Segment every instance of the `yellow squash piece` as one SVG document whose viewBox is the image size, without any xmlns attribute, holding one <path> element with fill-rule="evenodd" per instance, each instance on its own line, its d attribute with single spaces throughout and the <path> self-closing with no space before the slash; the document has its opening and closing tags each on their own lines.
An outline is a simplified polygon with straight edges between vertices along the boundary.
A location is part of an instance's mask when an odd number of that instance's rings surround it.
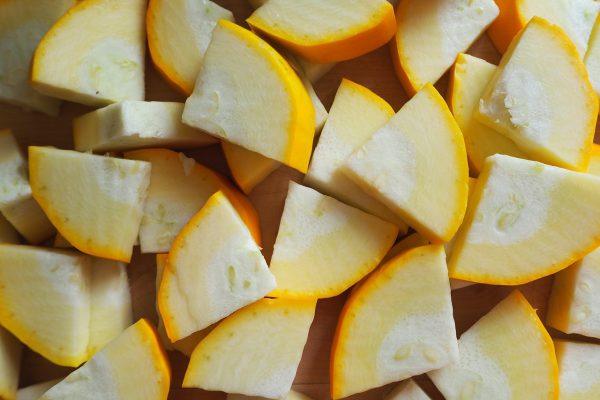
<svg viewBox="0 0 600 400">
<path fill-rule="evenodd" d="M 0 215 L 0 243 L 19 243 L 20 240 L 17 232 L 1 213 Z"/>
<path fill-rule="evenodd" d="M 159 342 L 154 329 L 150 323 L 142 319 L 127 329 L 81 367 L 73 372 L 62 381 L 54 386 L 42 396 L 40 400 L 87 399 L 94 400 L 166 400 L 168 395 L 171 377 L 168 360 Z"/>
<path fill-rule="evenodd" d="M 474 189 L 463 224 L 457 235 L 449 266 L 450 277 L 487 284 L 514 285 L 528 282 L 554 273 L 568 266 L 596 248 L 600 243 L 600 209 L 596 206 L 600 201 L 600 178 L 587 174 L 575 172 L 535 162 L 502 155 L 495 155 L 488 158 Z"/>
<path fill-rule="evenodd" d="M 560 393 L 560 400 L 587 400 L 600 398 L 600 346 L 596 344 L 582 343 L 560 340 L 555 340 L 554 343 L 559 371 Z"/>
<path fill-rule="evenodd" d="M 166 350 L 176 350 L 185 355 L 191 357 L 194 350 L 200 341 L 205 338 L 212 329 L 214 325 L 193 333 L 189 336 L 174 342 L 170 340 L 161 317 L 158 305 L 158 298 L 157 296 L 156 307 L 156 312 L 158 315 L 158 323 L 156 331 L 161 342 Z M 156 254 L 156 294 L 160 289 L 160 284 L 162 281 L 163 274 L 167 265 L 167 260 L 168 254 Z"/>
<path fill-rule="evenodd" d="M 228 200 L 222 192 L 218 192 L 211 197 L 197 214 L 193 216 L 177 236 L 169 254 L 158 294 L 158 305 L 168 336 L 172 342 L 182 339 L 197 331 L 204 329 L 235 311 L 263 297 L 276 287 L 276 282 L 250 232 Z"/>
<path fill-rule="evenodd" d="M 587 172 L 593 175 L 600 176 L 600 145 L 594 143 L 592 147 L 592 150 L 590 158 L 590 162 L 588 166 L 588 170 Z"/>
<path fill-rule="evenodd" d="M 148 149 L 129 152 L 125 154 L 126 158 L 149 162 L 152 166 L 151 177 L 139 234 L 142 253 L 161 253 L 168 252 L 176 236 L 193 215 L 197 213 L 211 196 L 221 190 L 227 197 L 247 225 L 257 243 L 261 242 L 260 226 L 258 215 L 251 202 L 228 182 L 226 178 L 180 153 L 165 149 Z"/>
<path fill-rule="evenodd" d="M 184 378 L 183 387 L 191 387 L 277 399 L 284 397 L 290 390 L 296 373 L 314 316 L 316 300 L 263 299 L 238 311 L 221 322 L 195 349 Z"/>
<path fill-rule="evenodd" d="M 391 46 L 392 57 L 397 74 L 406 92 L 411 95 L 418 91 L 427 83 L 434 84 L 453 64 L 458 54 L 466 51 L 496 17 L 499 11 L 493 0 L 401 0 L 396 9 L 397 31 Z"/>
<path fill-rule="evenodd" d="M 115 261 L 92 257 L 90 263 L 91 274 L 90 291 L 90 330 L 88 346 L 88 359 L 133 323 L 131 295 L 129 285 L 126 264 Z M 65 240 L 61 235 L 57 233 L 52 247 L 66 249 L 72 249 L 72 245 Z"/>
<path fill-rule="evenodd" d="M 535 16 L 512 43 L 483 93 L 476 116 L 482 122 L 508 137 L 524 152 L 535 160 L 565 168 L 583 171 L 587 170 L 598 112 L 598 98 L 589 82 L 585 68 L 576 48 L 561 28 Z"/>
<path fill-rule="evenodd" d="M 158 70 L 169 83 L 185 95 L 190 95 L 192 92 L 214 29 L 220 19 L 224 19 L 234 22 L 234 16 L 230 11 L 209 0 L 150 0 L 148 8 L 146 20 L 149 50 L 153 61 Z"/>
<path fill-rule="evenodd" d="M 456 363 L 428 374 L 437 387 L 447 400 L 474 399 L 472 400 L 500 399 L 557 400 L 559 391 L 557 363 L 552 340 L 534 310 L 520 292 L 514 291 L 478 321 L 461 336 L 458 343 L 460 358 Z"/>
<path fill-rule="evenodd" d="M 546 321 L 547 325 L 566 333 L 571 333 L 600 338 L 600 250 L 596 249 L 573 265 L 561 271 L 555 276 L 552 290 L 549 300 Z"/>
<path fill-rule="evenodd" d="M 21 362 L 21 357 L 22 347 L 19 341 L 10 333 L 0 326 L 0 399 L 7 400 L 13 400 L 17 399 L 17 389 L 19 381 L 19 374 Z"/>
<path fill-rule="evenodd" d="M 91 303 L 90 316 L 90 334 L 88 346 L 88 357 L 92 356 L 120 334 L 133 323 L 131 295 L 129 285 L 126 265 L 122 263 L 98 258 L 91 258 L 91 286 L 90 299 Z"/>
<path fill-rule="evenodd" d="M 157 332 L 160 340 L 166 350 L 176 350 L 189 357 L 190 357 L 197 344 L 209 333 L 214 325 L 205 329 L 193 333 L 187 337 L 174 342 L 169 339 L 160 313 L 157 296 L 156 308 L 158 319 Z M 168 254 L 156 254 L 156 277 L 155 281 L 156 293 L 159 293 L 160 285 L 167 261 Z"/>
<path fill-rule="evenodd" d="M 215 136 L 281 162 L 302 172 L 306 172 L 312 149 L 315 123 L 315 113 L 309 97 L 300 80 L 287 62 L 268 44 L 253 33 L 226 20 L 220 20 L 213 32 L 213 36 L 205 55 L 203 67 L 197 79 L 193 94 L 187 99 L 182 118 L 184 123 L 203 130 Z"/>
<path fill-rule="evenodd" d="M 31 146 L 29 150 L 30 179 L 33 195 L 56 228 L 65 239 L 80 251 L 96 256 L 129 263 L 142 218 L 144 204 L 150 179 L 150 164 L 146 162 L 120 159 L 46 147 Z"/>
<path fill-rule="evenodd" d="M 243 147 L 224 141 L 221 144 L 224 155 L 232 176 L 236 183 L 244 193 L 248 194 L 261 182 L 265 179 L 273 172 L 280 167 L 280 163 L 255 152 L 248 150 Z"/>
<path fill-rule="evenodd" d="M 584 61 L 588 74 L 589 79 L 597 95 L 600 96 L 600 15 L 599 15 L 590 36 L 588 48 L 585 54 Z M 595 0 L 594 3 L 599 4 Z"/>
<path fill-rule="evenodd" d="M 334 197 L 346 203 L 398 225 L 403 233 L 407 230 L 406 224 L 389 209 L 367 194 L 342 172 L 344 161 L 356 150 L 361 146 L 379 129 L 386 124 L 395 113 L 387 102 L 368 89 L 351 81 L 344 79 L 338 89 L 331 108 L 329 117 L 326 122 L 313 155 L 309 169 L 304 180 L 305 184 Z"/>
<path fill-rule="evenodd" d="M 16 400 L 37 400 L 47 391 L 59 382 L 62 379 L 53 380 L 44 382 L 21 388 L 17 391 Z"/>
<path fill-rule="evenodd" d="M 89 258 L 69 252 L 17 245 L 3 244 L 0 249 L 0 323 L 26 345 L 52 362 L 59 365 L 75 367 L 88 359 L 87 349 L 90 329 L 90 297 L 91 271 Z"/>
<path fill-rule="evenodd" d="M 444 250 L 439 244 L 412 249 L 390 260 L 374 273 L 349 297 L 340 315 L 332 349 L 331 368 L 331 398 L 337 399 L 446 366 L 458 359 L 458 350 Z"/>
<path fill-rule="evenodd" d="M 581 55 L 585 54 L 590 34 L 600 7 L 598 0 L 495 0 L 500 10 L 498 17 L 491 25 L 488 30 L 488 34 L 496 47 L 501 53 L 505 53 L 513 39 L 534 16 L 543 18 L 561 27 L 569 36 L 578 49 Z"/>
<path fill-rule="evenodd" d="M 0 60 L 0 101 L 42 112 L 49 115 L 57 116 L 59 111 L 59 101 L 43 95 L 34 90 L 29 84 L 29 71 L 32 58 L 39 41 L 56 20 L 62 16 L 77 1 L 73 0 L 5 0 L 0 3 L 0 52 L 2 56 Z"/>
<path fill-rule="evenodd" d="M 270 265 L 270 269 L 277 281 L 277 289 L 269 294 L 274 297 L 305 298 L 323 298 L 336 296 L 349 288 L 373 270 L 392 246 L 398 234 L 398 228 L 394 225 L 311 189 L 290 181 L 288 192 Z"/>
<path fill-rule="evenodd" d="M 33 198 L 27 174 L 27 162 L 14 136 L 10 130 L 0 130 L 0 212 L 21 235 L 30 243 L 37 244 L 51 237 L 56 231 L 40 207 Z"/>
<path fill-rule="evenodd" d="M 399 383 L 383 400 L 431 400 L 429 396 L 422 390 L 414 380 L 410 379 Z"/>
<path fill-rule="evenodd" d="M 391 119 L 345 161 L 344 172 L 362 188 L 387 206 L 422 235 L 435 244 L 451 240 L 461 223 L 466 209 L 468 194 L 468 169 L 467 156 L 461 131 L 442 97 L 432 85 L 427 84 Z"/>
<path fill-rule="evenodd" d="M 497 67 L 481 59 L 462 53 L 458 57 L 450 76 L 449 97 L 448 104 L 463 134 L 468 157 L 472 173 L 477 174 L 482 170 L 486 157 L 499 153 L 521 158 L 527 158 L 510 139 L 493 129 L 479 122 L 474 115 L 479 106 L 479 101 L 487 85 L 490 81 Z"/>
<path fill-rule="evenodd" d="M 251 192 L 255 186 L 264 180 L 275 170 L 281 165 L 278 162 L 244 148 L 223 140 L 222 147 L 229 168 L 234 179 L 240 188 L 247 194 Z M 300 76 L 313 104 L 315 111 L 315 135 L 319 134 L 329 116 L 324 106 L 314 90 L 312 85 L 301 73 Z"/>
<path fill-rule="evenodd" d="M 145 26 L 146 0 L 87 0 L 80 1 L 55 23 L 42 39 L 34 54 L 31 70 L 31 83 L 34 88 L 46 95 L 93 106 L 98 106 L 125 100 L 144 100 Z"/>
<path fill-rule="evenodd" d="M 308 60 L 302 57 L 298 56 L 293 56 L 298 65 L 302 71 L 304 75 L 311 83 L 315 83 L 322 77 L 330 71 L 337 63 L 315 63 Z M 255 10 L 265 4 L 267 0 L 247 0 Z"/>
<path fill-rule="evenodd" d="M 57 231 L 54 227 L 40 207 L 40 206 L 30 194 L 26 199 L 1 208 L 1 211 L 5 217 L 30 244 L 39 244 L 53 235 Z"/>
<path fill-rule="evenodd" d="M 271 38 L 297 54 L 313 62 L 328 63 L 347 60 L 361 56 L 387 43 L 394 34 L 395 23 L 393 7 L 385 0 L 373 0 L 358 2 L 343 0 L 270 0 L 255 11 L 247 20 L 252 29 Z"/>
<path fill-rule="evenodd" d="M 27 163 L 12 132 L 7 130 L 0 130 L 0 207 L 5 207 L 23 200 L 31 196 L 31 189 L 28 182 L 27 171 Z"/>
<path fill-rule="evenodd" d="M 102 152 L 132 150 L 147 147 L 167 147 L 182 148 L 199 147 L 216 143 L 216 138 L 184 125 L 181 121 L 183 103 L 168 102 L 123 101 L 83 115 L 74 119 L 73 126 L 74 148 L 78 151 L 87 151 Z"/>
</svg>

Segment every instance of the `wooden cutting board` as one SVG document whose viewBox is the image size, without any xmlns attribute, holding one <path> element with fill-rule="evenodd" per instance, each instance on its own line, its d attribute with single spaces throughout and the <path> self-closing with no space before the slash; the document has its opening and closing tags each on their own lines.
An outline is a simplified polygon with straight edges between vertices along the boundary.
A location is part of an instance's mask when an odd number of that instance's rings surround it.
<svg viewBox="0 0 600 400">
<path fill-rule="evenodd" d="M 408 100 L 393 71 L 388 45 L 358 59 L 339 64 L 316 84 L 315 89 L 328 110 L 342 78 L 347 78 L 369 88 L 385 99 L 397 110 Z M 335 298 L 319 301 L 316 315 L 294 385 L 296 389 L 316 399 L 329 399 L 329 358 L 331 343 L 339 312 L 346 298 L 344 294 Z M 15 107 L 0 105 L 0 128 L 12 128 L 24 150 L 28 145 L 50 145 L 67 149 L 72 148 L 71 119 L 93 109 L 84 106 L 65 102 L 59 118 L 51 118 L 38 113 L 25 112 Z M 264 240 L 264 253 L 269 259 L 277 232 L 289 180 L 300 180 L 302 175 L 286 167 L 281 167 L 251 193 L 250 197 L 260 214 Z M 514 289 L 510 287 L 475 285 L 454 292 L 452 296 L 457 330 L 459 335 Z M 137 251 L 129 268 L 129 275 L 135 319 L 144 317 L 156 322 L 154 281 L 155 277 L 154 255 L 141 255 Z M 33 352 L 26 349 L 22 365 L 20 387 L 47 380 L 65 376 L 71 369 L 54 366 Z M 187 366 L 187 358 L 179 353 L 169 353 L 173 372 L 172 388 L 169 399 L 223 399 L 225 394 L 180 388 L 183 375 Z M 173 90 L 161 79 L 148 59 L 146 71 L 147 100 L 170 101 L 185 101 L 184 97 Z M 547 300 L 552 282 L 552 276 L 519 287 L 544 320 Z M 219 145 L 188 152 L 200 162 L 229 175 Z M 498 63 L 500 56 L 485 34 L 470 48 L 469 53 L 494 63 Z M 243 21 L 252 11 L 245 0 L 217 0 L 217 2 L 233 11 L 237 21 Z M 352 397 L 358 399 L 381 399 L 393 385 L 388 386 Z M 426 376 L 421 376 L 416 379 L 434 399 L 443 399 Z M 436 86 L 444 96 L 447 89 L 447 75 Z M 569 336 L 551 330 L 552 336 L 565 338 Z M 579 336 L 576 340 L 593 341 Z"/>
</svg>

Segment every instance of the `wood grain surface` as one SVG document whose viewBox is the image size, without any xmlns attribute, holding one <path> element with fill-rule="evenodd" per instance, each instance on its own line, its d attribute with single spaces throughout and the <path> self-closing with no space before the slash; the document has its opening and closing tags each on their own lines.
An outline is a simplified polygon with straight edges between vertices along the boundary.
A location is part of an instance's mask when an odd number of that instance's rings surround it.
<svg viewBox="0 0 600 400">
<path fill-rule="evenodd" d="M 369 88 L 385 99 L 397 110 L 406 102 L 407 97 L 393 72 L 388 45 L 360 58 L 339 64 L 316 84 L 315 89 L 328 110 L 342 78 L 347 78 Z M 330 348 L 339 312 L 347 295 L 343 294 L 335 298 L 319 301 L 315 318 L 294 385 L 296 389 L 316 399 L 329 399 L 329 360 Z M 84 106 L 65 102 L 59 118 L 51 118 L 38 113 L 31 113 L 6 105 L 0 105 L 0 128 L 12 128 L 24 150 L 29 145 L 52 145 L 66 149 L 72 147 L 71 119 L 92 109 Z M 250 197 L 260 214 L 264 240 L 264 254 L 270 258 L 279 223 L 289 180 L 301 180 L 301 174 L 282 166 L 251 193 Z M 457 332 L 460 335 L 511 291 L 512 287 L 476 285 L 453 292 L 452 296 Z M 144 317 L 156 323 L 154 282 L 155 276 L 154 256 L 136 251 L 129 272 L 135 319 Z M 20 386 L 25 386 L 46 380 L 65 376 L 71 369 L 55 366 L 27 349 L 23 358 Z M 187 366 L 187 357 L 172 351 L 169 355 L 173 372 L 172 390 L 168 399 L 223 399 L 225 394 L 180 388 L 183 375 Z M 147 59 L 146 76 L 147 100 L 182 101 L 186 99 L 166 85 Z M 552 276 L 519 287 L 544 320 L 546 304 L 552 281 Z M 228 171 L 219 146 L 185 152 L 200 162 L 228 175 Z M 497 64 L 500 57 L 485 34 L 470 48 L 469 53 Z M 217 2 L 233 11 L 238 22 L 244 21 L 251 11 L 245 0 L 218 0 Z M 358 399 L 381 399 L 393 384 L 352 397 Z M 425 375 L 415 378 L 433 399 L 443 399 Z M 436 86 L 444 96 L 447 88 L 447 75 Z M 552 337 L 568 337 L 551 330 Z M 592 341 L 578 336 L 580 341 Z"/>
</svg>

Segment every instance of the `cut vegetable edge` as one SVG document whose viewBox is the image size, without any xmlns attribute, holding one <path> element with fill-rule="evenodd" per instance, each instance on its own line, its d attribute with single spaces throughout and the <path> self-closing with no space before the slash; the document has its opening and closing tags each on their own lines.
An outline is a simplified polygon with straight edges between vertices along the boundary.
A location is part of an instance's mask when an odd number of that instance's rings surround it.
<svg viewBox="0 0 600 400">
<path fill-rule="evenodd" d="M 79 233 L 67 228 L 61 223 L 61 219 L 50 202 L 45 196 L 40 196 L 38 188 L 42 188 L 35 178 L 37 175 L 30 173 L 29 177 L 32 190 L 32 195 L 43 211 L 58 233 L 74 247 L 83 253 L 102 258 L 129 263 L 133 253 L 133 248 L 122 251 L 115 251 L 114 247 L 110 246 L 104 246 L 92 245 L 86 241 L 79 240 Z M 37 146 L 30 146 L 28 150 L 29 171 L 35 170 L 36 158 L 31 156 Z"/>
<path fill-rule="evenodd" d="M 165 330 L 169 339 L 173 342 L 174 338 L 181 336 L 178 332 L 177 328 L 173 323 L 173 311 L 170 307 L 168 302 L 169 294 L 167 288 L 171 280 L 176 278 L 174 272 L 171 259 L 175 251 L 184 246 L 190 231 L 210 213 L 212 209 L 225 199 L 235 211 L 235 208 L 231 201 L 223 191 L 219 191 L 212 195 L 202 207 L 188 222 L 177 235 L 168 254 L 164 263 L 163 275 L 157 293 L 156 305 L 161 316 Z M 252 234 L 251 230 L 249 229 L 240 215 L 236 213 L 239 218 L 242 225 Z"/>
<path fill-rule="evenodd" d="M 600 246 L 600 232 L 589 246 L 571 254 L 559 263 L 555 263 L 551 267 L 532 274 L 524 275 L 517 278 L 498 278 L 491 276 L 487 273 L 481 274 L 458 272 L 454 269 L 453 256 L 448 261 L 449 278 L 453 279 L 484 284 L 504 286 L 511 286 L 525 284 L 545 277 L 556 273 L 568 267 L 585 256 L 593 251 Z M 477 178 L 472 192 L 473 204 L 479 203 L 485 188 L 485 183 L 491 172 L 491 168 L 484 168 L 481 175 Z M 453 247 L 462 247 L 467 238 L 466 234 L 457 235 L 457 239 Z M 471 224 L 475 217 L 474 212 L 470 214 L 468 209 L 462 224 Z"/>
<path fill-rule="evenodd" d="M 153 64 L 159 73 L 167 83 L 181 94 L 187 96 L 192 94 L 194 87 L 189 87 L 179 73 L 172 68 L 167 61 L 163 58 L 161 53 L 158 48 L 158 34 L 157 34 L 154 21 L 157 17 L 157 12 L 159 1 L 155 0 L 149 0 L 148 5 L 145 22 L 146 22 L 146 30 L 148 47 Z"/>
<path fill-rule="evenodd" d="M 570 64 L 574 67 L 574 71 L 579 77 L 588 101 L 585 106 L 591 110 L 585 131 L 587 132 L 579 158 L 576 162 L 567 161 L 563 155 L 556 153 L 555 149 L 543 148 L 537 143 L 526 137 L 523 137 L 523 143 L 519 143 L 510 133 L 509 129 L 497 123 L 497 118 L 484 114 L 477 110 L 474 115 L 479 121 L 511 139 L 519 149 L 537 161 L 567 169 L 582 172 L 586 172 L 590 159 L 595 133 L 598 113 L 600 105 L 599 100 L 590 82 L 587 69 L 581 57 L 577 48 L 570 38 L 561 27 L 538 16 L 534 16 L 517 34 L 508 47 L 491 81 L 497 83 L 497 77 L 503 73 L 505 65 L 509 62 L 522 37 L 531 25 L 537 25 L 546 31 L 551 32 L 560 43 L 565 52 L 564 54 L 571 59 Z M 493 88 L 488 85 L 482 96 L 486 98 Z M 531 152 L 532 147 L 537 149 Z"/>
<path fill-rule="evenodd" d="M 246 21 L 251 27 L 256 32 L 269 37 L 285 46 L 297 54 L 312 62 L 322 64 L 344 61 L 359 57 L 386 44 L 396 32 L 396 22 L 392 5 L 386 2 L 382 7 L 379 18 L 375 18 L 359 30 L 350 31 L 343 37 L 337 38 L 333 41 L 316 44 L 300 43 L 301 38 L 296 38 L 279 33 L 271 29 L 266 22 L 253 14 Z"/>
</svg>

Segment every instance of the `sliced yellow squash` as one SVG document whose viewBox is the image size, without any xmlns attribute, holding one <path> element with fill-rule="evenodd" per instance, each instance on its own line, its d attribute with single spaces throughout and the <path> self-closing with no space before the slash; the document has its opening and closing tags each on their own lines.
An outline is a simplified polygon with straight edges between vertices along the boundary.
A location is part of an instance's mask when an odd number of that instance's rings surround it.
<svg viewBox="0 0 600 400">
<path fill-rule="evenodd" d="M 191 387 L 277 399 L 284 397 L 289 392 L 296 373 L 314 316 L 316 300 L 263 299 L 236 312 L 220 323 L 196 348 L 193 353 L 183 381 L 183 387 Z"/>
<path fill-rule="evenodd" d="M 397 74 L 407 94 L 412 95 L 421 89 L 427 83 L 435 84 L 438 80 L 453 64 L 458 54 L 466 51 L 498 15 L 498 8 L 493 0 L 401 0 L 396 9 L 397 30 L 391 45 L 392 57 Z"/>
<path fill-rule="evenodd" d="M 193 215 L 197 213 L 211 196 L 221 190 L 227 197 L 247 225 L 257 243 L 261 242 L 260 225 L 258 215 L 251 202 L 242 194 L 232 186 L 226 178 L 180 153 L 165 149 L 145 149 L 125 153 L 125 158 L 149 162 L 152 166 L 150 183 L 139 234 L 142 253 L 161 253 L 168 252 L 176 236 Z"/>
<path fill-rule="evenodd" d="M 458 343 L 460 358 L 456 363 L 428 374 L 446 400 L 479 399 L 519 399 L 538 400 L 558 399 L 559 389 L 557 363 L 552 340 L 534 310 L 520 292 L 514 291 L 478 321 L 461 336 Z"/>
<path fill-rule="evenodd" d="M 181 121 L 183 103 L 169 102 L 123 101 L 83 115 L 74 119 L 73 126 L 74 150 L 101 152 L 133 150 L 145 147 L 167 147 L 180 148 L 199 147 L 216 143 L 216 138 L 184 125 Z"/>
<path fill-rule="evenodd" d="M 209 0 L 150 0 L 148 8 L 146 20 L 149 50 L 154 64 L 163 77 L 173 86 L 186 95 L 190 95 L 193 91 L 195 82 L 201 68 L 204 56 L 210 42 L 213 30 L 221 18 L 234 22 L 234 16 L 230 11 Z"/>
<path fill-rule="evenodd" d="M 0 130 L 0 212 L 21 235 L 30 243 L 37 244 L 51 237 L 56 231 L 38 204 L 33 198 L 27 172 L 27 162 L 11 130 Z"/>
<path fill-rule="evenodd" d="M 500 10 L 500 14 L 488 29 L 488 33 L 494 44 L 501 53 L 505 53 L 514 38 L 533 17 L 537 16 L 561 27 L 569 36 L 578 49 L 581 55 L 585 54 L 592 27 L 600 9 L 600 5 L 597 0 L 579 0 L 573 1 L 551 0 L 495 0 Z"/>
<path fill-rule="evenodd" d="M 93 106 L 105 105 L 124 100 L 144 100 L 145 28 L 146 0 L 87 0 L 80 1 L 55 23 L 42 39 L 34 54 L 31 69 L 31 85 L 40 92 L 46 95 Z"/>
<path fill-rule="evenodd" d="M 600 250 L 596 249 L 574 264 L 555 275 L 552 291 L 549 298 L 546 320 L 547 325 L 566 333 L 571 333 L 600 338 Z"/>
<path fill-rule="evenodd" d="M 96 400 L 167 400 L 170 384 L 171 374 L 168 360 L 158 340 L 153 326 L 143 319 L 132 325 L 87 362 L 45 393 L 39 400 L 85 399 Z"/>
<path fill-rule="evenodd" d="M 590 175 L 504 155 L 495 155 L 488 158 L 475 186 L 464 222 L 457 235 L 449 266 L 450 277 L 481 283 L 508 285 L 525 283 L 554 273 L 568 266 L 596 248 L 600 243 L 600 210 L 596 205 L 600 200 L 600 178 Z"/>
<path fill-rule="evenodd" d="M 134 244 L 137 238 L 150 179 L 151 164 L 141 161 L 127 160 L 47 147 L 39 147 L 31 146 L 29 150 L 30 181 L 33 195 L 56 228 L 65 239 L 80 251 L 99 257 L 120 261 L 129 262 Z"/>
<path fill-rule="evenodd" d="M 309 97 L 300 80 L 288 63 L 268 44 L 253 33 L 226 20 L 220 20 L 213 31 L 213 37 L 205 54 L 204 63 L 191 96 L 186 101 L 182 118 L 184 123 L 203 130 L 215 136 L 281 162 L 302 172 L 306 172 L 312 149 L 315 121 L 315 113 Z"/>
<path fill-rule="evenodd" d="M 476 117 L 482 122 L 508 137 L 525 153 L 535 160 L 565 168 L 585 171 L 588 165 L 598 112 L 598 99 L 587 77 L 585 66 L 575 46 L 561 28 L 535 16 L 514 40 L 504 56 L 482 95 Z"/>
<path fill-rule="evenodd" d="M 465 212 L 468 196 L 468 164 L 464 141 L 460 129 L 442 97 L 432 85 L 427 84 L 393 117 L 345 161 L 344 172 L 367 192 L 382 202 L 422 235 L 435 244 L 449 241 L 454 235 L 461 223 Z"/>
<path fill-rule="evenodd" d="M 0 323 L 26 345 L 52 362 L 59 365 L 76 367 L 88 359 L 87 351 L 90 333 L 90 296 L 91 276 L 90 261 L 88 257 L 68 252 L 19 245 L 1 244 L 0 250 Z"/>
<path fill-rule="evenodd" d="M 335 296 L 346 290 L 374 269 L 392 246 L 398 234 L 398 228 L 394 225 L 311 189 L 291 181 L 270 265 L 270 269 L 277 282 L 277 287 L 270 295 L 276 297 L 307 298 L 322 298 Z"/>
<path fill-rule="evenodd" d="M 344 78 L 338 89 L 331 108 L 329 117 L 326 122 L 313 155 L 309 169 L 304 180 L 305 184 L 334 197 L 346 203 L 398 225 L 403 233 L 407 231 L 407 225 L 389 209 L 367 194 L 342 172 L 343 163 L 353 152 L 359 148 L 379 129 L 386 124 L 394 114 L 393 110 L 387 102 L 368 89 Z"/>
<path fill-rule="evenodd" d="M 60 102 L 56 99 L 42 95 L 33 89 L 29 84 L 29 70 L 34 52 L 40 41 L 49 28 L 72 6 L 76 4 L 76 0 L 5 0 L 0 3 L 0 53 L 2 57 L 0 61 L 0 101 L 41 112 L 54 116 L 58 115 Z"/>
<path fill-rule="evenodd" d="M 159 310 L 169 338 L 173 343 L 207 327 L 246 305 L 259 300 L 275 288 L 276 284 L 261 253 L 250 232 L 226 197 L 222 192 L 218 192 L 211 197 L 197 214 L 193 216 L 177 236 L 169 253 L 158 294 Z"/>
<path fill-rule="evenodd" d="M 580 343 L 563 340 L 555 340 L 554 343 L 559 370 L 560 396 L 560 400 L 583 400 L 600 398 L 600 346 L 596 344 L 584 343 Z"/>
<path fill-rule="evenodd" d="M 393 7 L 385 0 L 374 0 L 359 2 L 344 0 L 269 0 L 255 11 L 247 20 L 252 29 L 269 37 L 310 61 L 320 63 L 328 63 L 347 60 L 361 56 L 387 43 L 393 37 L 395 24 Z"/>
<path fill-rule="evenodd" d="M 332 350 L 331 367 L 331 398 L 338 399 L 443 367 L 458 359 L 458 350 L 444 250 L 440 244 L 415 248 L 393 258 L 375 272 L 351 294 L 346 303 L 339 319 Z"/>
<path fill-rule="evenodd" d="M 482 170 L 486 157 L 499 153 L 521 158 L 526 158 L 525 154 L 508 138 L 495 130 L 479 122 L 474 115 L 479 106 L 479 101 L 487 85 L 490 81 L 497 67 L 481 59 L 462 53 L 459 54 L 450 77 L 449 100 L 449 106 L 463 134 L 468 157 L 471 168 L 471 173 L 477 174 Z"/>
</svg>

